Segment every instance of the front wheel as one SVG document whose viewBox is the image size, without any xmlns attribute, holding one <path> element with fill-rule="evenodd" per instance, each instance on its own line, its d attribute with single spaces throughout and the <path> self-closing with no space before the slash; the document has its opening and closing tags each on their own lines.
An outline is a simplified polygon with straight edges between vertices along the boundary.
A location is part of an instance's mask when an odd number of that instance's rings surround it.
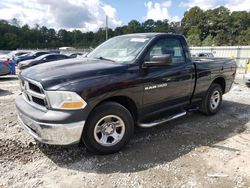
<svg viewBox="0 0 250 188">
<path fill-rule="evenodd" d="M 118 151 L 127 144 L 129 140 L 133 133 L 134 126 L 134 122 L 132 116 L 128 110 L 123 106 L 117 103 L 113 102 L 105 102 L 94 109 L 89 118 L 84 129 L 82 138 L 84 143 L 89 150 L 94 153 L 99 154 L 107 154 L 114 153 Z"/>
<path fill-rule="evenodd" d="M 217 113 L 220 109 L 222 101 L 222 94 L 223 94 L 221 85 L 214 83 L 213 83 L 208 90 L 206 95 L 202 102 L 201 111 L 203 113 L 207 115 L 213 115 Z"/>
</svg>

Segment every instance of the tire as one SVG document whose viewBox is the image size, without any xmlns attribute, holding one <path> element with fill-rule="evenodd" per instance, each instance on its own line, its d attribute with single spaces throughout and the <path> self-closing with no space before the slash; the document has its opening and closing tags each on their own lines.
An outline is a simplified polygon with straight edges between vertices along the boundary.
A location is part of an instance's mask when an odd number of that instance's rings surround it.
<svg viewBox="0 0 250 188">
<path fill-rule="evenodd" d="M 116 152 L 120 150 L 128 143 L 130 139 L 133 134 L 134 128 L 134 121 L 130 112 L 123 106 L 118 103 L 114 102 L 105 102 L 94 109 L 87 121 L 82 136 L 82 140 L 89 151 L 95 154 L 111 154 Z"/>
<path fill-rule="evenodd" d="M 221 85 L 214 83 L 212 83 L 208 90 L 206 95 L 202 101 L 201 109 L 200 111 L 206 115 L 213 115 L 215 114 L 220 110 L 222 101 L 222 96 L 223 94 Z"/>
</svg>

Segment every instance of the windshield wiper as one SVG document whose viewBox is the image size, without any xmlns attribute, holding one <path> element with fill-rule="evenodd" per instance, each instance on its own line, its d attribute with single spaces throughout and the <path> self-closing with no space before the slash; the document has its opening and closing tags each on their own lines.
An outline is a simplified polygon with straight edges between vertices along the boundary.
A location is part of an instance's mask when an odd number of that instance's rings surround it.
<svg viewBox="0 0 250 188">
<path fill-rule="evenodd" d="M 101 60 L 111 61 L 112 62 L 117 62 L 115 61 L 114 60 L 102 57 L 94 57 Z"/>
</svg>

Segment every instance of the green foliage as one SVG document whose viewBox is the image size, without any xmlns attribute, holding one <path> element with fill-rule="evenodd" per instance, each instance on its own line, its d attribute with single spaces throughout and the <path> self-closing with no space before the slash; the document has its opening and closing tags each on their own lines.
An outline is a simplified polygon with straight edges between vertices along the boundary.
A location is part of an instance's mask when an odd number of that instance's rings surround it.
<svg viewBox="0 0 250 188">
<path fill-rule="evenodd" d="M 190 46 L 200 46 L 201 45 L 201 41 L 198 34 L 192 34 L 188 36 L 187 40 Z"/>
<path fill-rule="evenodd" d="M 202 42 L 202 46 L 214 46 L 215 42 L 214 44 L 214 40 L 211 34 L 209 34 Z"/>
<path fill-rule="evenodd" d="M 10 50 L 11 49 L 16 49 L 18 46 L 18 39 L 16 34 L 10 33 L 5 33 L 3 37 L 3 46 L 8 46 Z"/>
<path fill-rule="evenodd" d="M 201 9 L 198 7 L 194 7 L 189 10 L 190 11 L 185 12 L 184 16 L 181 22 L 184 31 L 184 35 L 187 35 L 189 33 L 190 36 L 190 28 L 191 30 L 194 26 L 196 28 L 196 32 L 198 30 L 202 31 L 203 28 L 205 23 L 205 14 L 202 9 Z M 201 35 L 201 34 L 202 33 L 198 34 Z"/>
<path fill-rule="evenodd" d="M 224 7 L 219 7 L 211 10 L 203 11 L 198 7 L 194 7 L 186 12 L 182 21 L 182 26 L 184 30 L 183 34 L 193 42 L 190 44 L 198 44 L 198 36 L 193 36 L 198 34 L 203 46 L 220 45 L 218 46 L 227 45 L 244 45 L 248 42 L 246 38 L 248 33 L 246 30 L 250 29 L 250 12 L 240 11 L 230 12 L 230 10 Z M 196 32 L 200 31 L 200 33 Z"/>
<path fill-rule="evenodd" d="M 244 11 L 238 11 L 230 12 L 230 10 L 224 7 L 220 7 L 210 10 L 205 11 L 196 6 L 185 12 L 182 22 L 170 22 L 167 20 L 160 21 L 155 21 L 151 19 L 145 21 L 141 23 L 136 20 L 132 20 L 126 25 L 108 30 L 109 38 L 114 36 L 131 33 L 156 32 L 170 32 L 184 35 L 191 46 L 234 45 L 250 45 L 250 12 Z M 104 28 L 100 28 L 97 32 L 83 32 L 79 30 L 70 31 L 63 29 L 56 31 L 55 29 L 37 25 L 33 28 L 29 27 L 28 25 L 20 26 L 18 19 L 14 18 L 9 22 L 4 20 L 0 20 L 0 49 L 33 48 L 31 49 L 40 48 L 57 48 L 63 46 L 72 46 L 78 48 L 84 48 L 95 47 L 106 40 L 106 33 Z"/>
<path fill-rule="evenodd" d="M 242 45 L 250 45 L 250 28 L 246 29 L 248 30 L 243 30 L 240 34 L 238 38 L 238 42 Z"/>
</svg>

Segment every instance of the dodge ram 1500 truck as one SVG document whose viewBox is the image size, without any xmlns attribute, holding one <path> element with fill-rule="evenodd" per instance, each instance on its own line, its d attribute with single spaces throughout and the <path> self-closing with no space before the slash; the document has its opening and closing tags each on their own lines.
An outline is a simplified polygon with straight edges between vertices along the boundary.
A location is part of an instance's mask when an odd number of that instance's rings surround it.
<svg viewBox="0 0 250 188">
<path fill-rule="evenodd" d="M 205 58 L 193 61 L 190 54 L 185 38 L 181 35 L 161 33 L 145 33 L 124 35 L 112 38 L 100 45 L 84 58 L 80 59 L 73 59 L 36 66 L 23 71 L 19 76 L 22 93 L 16 99 L 16 104 L 20 125 L 31 135 L 40 142 L 56 145 L 68 145 L 82 141 L 91 152 L 99 154 L 105 154 L 117 152 L 128 142 L 133 134 L 135 126 L 145 127 L 152 127 L 186 115 L 189 110 L 198 109 L 206 115 L 213 115 L 219 111 L 222 100 L 222 95 L 229 91 L 235 78 L 236 66 L 235 62 L 230 59 Z"/>
</svg>

